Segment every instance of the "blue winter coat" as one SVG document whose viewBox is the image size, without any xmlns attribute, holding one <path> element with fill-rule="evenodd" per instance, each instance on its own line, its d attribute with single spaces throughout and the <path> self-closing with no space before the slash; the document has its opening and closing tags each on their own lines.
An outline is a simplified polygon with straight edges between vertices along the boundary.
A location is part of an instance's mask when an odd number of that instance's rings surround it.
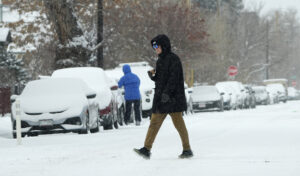
<svg viewBox="0 0 300 176">
<path fill-rule="evenodd" d="M 119 88 L 121 88 L 123 85 L 125 89 L 125 100 L 138 100 L 141 98 L 140 95 L 139 87 L 140 85 L 140 80 L 137 75 L 131 72 L 131 70 L 130 66 L 126 64 L 123 67 L 124 76 L 122 77 L 121 78 L 118 83 Z"/>
</svg>

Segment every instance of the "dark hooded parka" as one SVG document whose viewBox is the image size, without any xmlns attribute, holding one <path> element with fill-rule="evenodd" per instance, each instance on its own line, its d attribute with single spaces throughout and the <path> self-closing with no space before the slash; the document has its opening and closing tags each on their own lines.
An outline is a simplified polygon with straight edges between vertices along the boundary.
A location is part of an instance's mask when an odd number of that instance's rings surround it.
<svg viewBox="0 0 300 176">
<path fill-rule="evenodd" d="M 151 40 L 151 45 L 156 44 L 162 47 L 162 53 L 160 54 L 156 63 L 156 69 L 155 75 L 149 74 L 150 78 L 155 82 L 155 91 L 152 110 L 153 113 L 168 113 L 181 112 L 186 111 L 187 107 L 184 86 L 184 79 L 182 65 L 179 57 L 171 51 L 171 44 L 169 38 L 165 35 L 159 35 Z"/>
</svg>

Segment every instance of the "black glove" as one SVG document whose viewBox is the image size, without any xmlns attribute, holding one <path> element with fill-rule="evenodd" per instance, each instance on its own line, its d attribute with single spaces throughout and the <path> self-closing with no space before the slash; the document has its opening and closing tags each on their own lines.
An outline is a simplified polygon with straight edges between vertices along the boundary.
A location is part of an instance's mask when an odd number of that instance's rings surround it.
<svg viewBox="0 0 300 176">
<path fill-rule="evenodd" d="M 168 94 L 163 93 L 161 97 L 161 102 L 164 103 L 168 102 L 169 100 L 170 99 Z"/>
<path fill-rule="evenodd" d="M 153 73 L 152 75 L 151 71 L 149 71 L 147 72 L 149 77 L 152 78 L 153 77 Z"/>
</svg>

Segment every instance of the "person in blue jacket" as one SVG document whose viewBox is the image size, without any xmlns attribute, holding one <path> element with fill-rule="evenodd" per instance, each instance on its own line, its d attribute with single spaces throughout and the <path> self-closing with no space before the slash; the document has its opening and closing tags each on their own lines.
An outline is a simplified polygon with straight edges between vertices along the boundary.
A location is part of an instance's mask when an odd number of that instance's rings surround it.
<svg viewBox="0 0 300 176">
<path fill-rule="evenodd" d="M 129 122 L 131 113 L 132 102 L 134 105 L 134 109 L 136 125 L 140 125 L 141 120 L 140 109 L 140 100 L 141 98 L 139 88 L 140 84 L 140 80 L 138 76 L 135 74 L 131 72 L 131 70 L 130 66 L 126 64 L 123 67 L 124 76 L 122 77 L 121 78 L 118 83 L 119 88 L 121 88 L 123 85 L 125 90 L 126 110 L 124 119 L 126 126 Z"/>
</svg>

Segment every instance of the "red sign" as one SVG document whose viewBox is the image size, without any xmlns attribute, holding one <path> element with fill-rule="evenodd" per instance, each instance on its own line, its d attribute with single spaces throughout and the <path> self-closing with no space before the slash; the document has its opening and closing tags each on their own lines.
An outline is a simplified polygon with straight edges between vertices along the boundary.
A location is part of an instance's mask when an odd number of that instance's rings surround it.
<svg viewBox="0 0 300 176">
<path fill-rule="evenodd" d="M 296 81 L 292 81 L 292 86 L 295 87 L 296 87 L 297 83 Z"/>
<path fill-rule="evenodd" d="M 236 66 L 230 66 L 228 69 L 228 74 L 229 76 L 233 76 L 237 75 L 238 71 L 238 70 Z"/>
</svg>

